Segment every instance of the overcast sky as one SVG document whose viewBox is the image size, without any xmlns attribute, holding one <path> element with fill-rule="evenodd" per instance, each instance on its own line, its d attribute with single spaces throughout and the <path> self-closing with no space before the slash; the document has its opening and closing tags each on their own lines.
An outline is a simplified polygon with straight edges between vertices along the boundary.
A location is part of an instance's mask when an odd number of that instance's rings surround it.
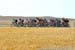
<svg viewBox="0 0 75 50">
<path fill-rule="evenodd" d="M 0 15 L 7 16 L 48 16 L 61 17 L 74 18 L 75 18 L 75 0 L 0 0 Z"/>
</svg>

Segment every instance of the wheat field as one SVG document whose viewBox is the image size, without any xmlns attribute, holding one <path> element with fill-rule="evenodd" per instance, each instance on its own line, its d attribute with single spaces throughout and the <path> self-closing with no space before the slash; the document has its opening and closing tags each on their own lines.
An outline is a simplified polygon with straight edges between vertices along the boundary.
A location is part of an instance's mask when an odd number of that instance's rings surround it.
<svg viewBox="0 0 75 50">
<path fill-rule="evenodd" d="M 39 27 L 37 28 L 33 27 L 29 28 L 28 26 L 28 28 L 18 27 L 20 28 L 16 27 L 11 27 L 13 28 L 9 27 L 1 27 L 0 30 L 0 50 L 51 50 L 52 49 L 57 50 L 55 49 L 60 50 L 75 50 L 75 28 L 52 28 L 54 27 L 49 28 L 45 27 L 47 28 L 42 28 L 44 27 L 40 28 Z"/>
</svg>

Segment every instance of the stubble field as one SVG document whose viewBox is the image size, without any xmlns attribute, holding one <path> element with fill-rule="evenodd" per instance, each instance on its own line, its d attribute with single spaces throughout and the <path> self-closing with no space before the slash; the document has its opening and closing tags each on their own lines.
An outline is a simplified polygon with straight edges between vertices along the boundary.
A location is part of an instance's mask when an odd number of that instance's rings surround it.
<svg viewBox="0 0 75 50">
<path fill-rule="evenodd" d="M 18 27 L 20 28 L 16 27 L 11 27 L 13 28 L 9 27 L 1 27 L 0 30 L 0 50 L 51 50 L 52 49 L 57 50 L 55 49 L 60 50 L 75 50 L 75 28 L 52 28 L 54 27 L 49 28 L 45 27 L 47 28 L 38 28 L 40 27 L 36 28 L 34 27 L 28 28 L 30 27 L 26 28 Z"/>
</svg>

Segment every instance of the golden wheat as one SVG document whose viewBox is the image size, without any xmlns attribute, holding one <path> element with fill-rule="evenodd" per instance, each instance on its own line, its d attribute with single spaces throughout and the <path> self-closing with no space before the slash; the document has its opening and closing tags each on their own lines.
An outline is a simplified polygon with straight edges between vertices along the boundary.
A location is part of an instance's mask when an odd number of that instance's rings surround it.
<svg viewBox="0 0 75 50">
<path fill-rule="evenodd" d="M 2 28 L 4 27 L 0 28 L 0 50 L 41 50 L 43 48 L 54 48 L 58 47 L 56 48 L 64 47 L 68 46 L 69 48 L 69 46 L 74 48 L 72 49 L 75 49 L 75 28 L 22 28 L 18 27 L 20 28 L 14 27 L 12 28 L 8 27 Z"/>
</svg>

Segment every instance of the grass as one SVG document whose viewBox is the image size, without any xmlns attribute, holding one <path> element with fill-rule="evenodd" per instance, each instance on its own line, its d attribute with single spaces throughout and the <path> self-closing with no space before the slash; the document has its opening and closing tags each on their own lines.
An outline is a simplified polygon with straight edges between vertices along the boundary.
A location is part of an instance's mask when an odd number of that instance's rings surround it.
<svg viewBox="0 0 75 50">
<path fill-rule="evenodd" d="M 75 48 L 75 28 L 56 28 L 50 27 L 52 28 L 46 28 L 48 27 L 44 28 L 43 27 L 41 28 L 37 28 L 33 27 L 29 28 L 30 27 L 26 28 L 18 27 L 20 28 L 16 27 L 11 27 L 13 28 L 7 27 L 1 27 L 0 30 L 0 50 L 39 50 L 44 49 L 45 50 L 51 48 L 63 48 L 61 47 L 67 48 L 67 49 L 68 50 L 68 49 L 69 48 L 73 48 L 70 50 L 74 50 Z"/>
</svg>

